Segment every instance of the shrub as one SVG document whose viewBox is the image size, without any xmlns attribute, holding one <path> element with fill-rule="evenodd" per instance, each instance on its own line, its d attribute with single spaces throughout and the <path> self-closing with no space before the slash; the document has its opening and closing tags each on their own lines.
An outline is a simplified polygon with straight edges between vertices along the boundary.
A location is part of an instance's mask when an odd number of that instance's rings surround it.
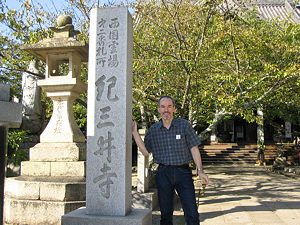
<svg viewBox="0 0 300 225">
<path fill-rule="evenodd" d="M 13 164 L 14 166 L 18 166 L 22 163 L 20 162 L 28 159 L 28 151 L 24 149 L 20 149 L 20 144 L 24 142 L 25 141 L 30 140 L 29 136 L 28 135 L 28 131 L 20 130 L 16 129 L 9 132 L 8 133 L 8 139 L 7 144 L 8 142 L 7 155 L 7 164 Z"/>
</svg>

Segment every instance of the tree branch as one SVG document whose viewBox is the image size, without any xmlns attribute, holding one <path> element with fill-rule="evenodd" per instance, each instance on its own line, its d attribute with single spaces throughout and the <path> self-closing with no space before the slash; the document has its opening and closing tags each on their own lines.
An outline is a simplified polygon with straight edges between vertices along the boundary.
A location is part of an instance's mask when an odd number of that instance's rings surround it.
<svg viewBox="0 0 300 225">
<path fill-rule="evenodd" d="M 155 122 L 159 121 L 159 120 L 155 114 L 150 110 L 149 110 L 147 106 L 142 104 L 141 102 L 136 100 L 136 99 L 133 98 L 133 101 L 137 104 L 139 105 L 142 119 L 142 123 L 146 123 L 147 122 L 146 119 L 146 111 L 153 117 L 154 121 L 157 121 Z M 146 124 L 143 124 L 143 126 L 146 126 Z"/>
<path fill-rule="evenodd" d="M 224 107 L 221 111 L 217 111 L 215 114 L 214 118 L 211 124 L 203 131 L 199 134 L 199 137 L 201 141 L 207 140 L 210 136 L 213 132 L 214 133 L 217 127 L 217 126 L 222 120 L 225 116 L 231 115 L 234 113 L 232 112 L 225 112 L 225 111 Z"/>
<path fill-rule="evenodd" d="M 135 42 L 137 46 L 144 50 L 145 51 L 149 51 L 153 52 L 166 56 L 173 58 L 176 60 L 179 60 L 176 56 L 164 53 L 164 52 L 159 51 L 155 49 L 144 48 L 143 46 L 136 42 Z"/>
<path fill-rule="evenodd" d="M 25 72 L 38 77 L 42 78 L 46 77 L 44 75 L 35 73 L 27 70 L 19 69 L 13 69 L 5 67 L 0 67 L 2 69 L 4 69 L 12 71 Z"/>
<path fill-rule="evenodd" d="M 148 94 L 141 90 L 137 88 L 133 88 L 132 90 L 137 92 L 141 94 L 145 97 L 145 96 L 149 99 L 153 101 L 158 102 L 159 99 L 156 98 L 148 95 Z"/>
</svg>

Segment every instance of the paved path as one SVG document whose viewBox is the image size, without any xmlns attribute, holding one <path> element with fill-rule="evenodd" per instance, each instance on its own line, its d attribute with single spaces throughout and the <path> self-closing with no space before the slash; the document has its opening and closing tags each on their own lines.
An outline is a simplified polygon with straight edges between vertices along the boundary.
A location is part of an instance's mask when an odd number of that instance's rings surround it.
<svg viewBox="0 0 300 225">
<path fill-rule="evenodd" d="M 219 166 L 210 166 L 205 169 L 210 178 L 210 183 L 206 188 L 204 197 L 198 198 L 199 209 L 201 225 L 237 225 L 241 224 L 246 225 L 300 225 L 300 176 L 293 178 L 268 172 L 263 167 Z M 185 225 L 183 214 L 180 203 L 175 205 L 174 220 L 174 225 Z M 159 209 L 153 210 L 153 225 L 158 225 L 160 217 Z M 196 186 L 197 197 L 199 195 L 199 184 L 197 181 Z"/>
</svg>

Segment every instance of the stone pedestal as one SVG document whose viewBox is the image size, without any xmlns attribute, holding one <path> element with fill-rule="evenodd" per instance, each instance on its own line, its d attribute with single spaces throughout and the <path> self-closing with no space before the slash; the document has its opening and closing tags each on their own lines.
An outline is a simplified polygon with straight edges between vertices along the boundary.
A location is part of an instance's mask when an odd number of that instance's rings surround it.
<svg viewBox="0 0 300 225">
<path fill-rule="evenodd" d="M 61 224 L 61 216 L 67 213 L 85 205 L 85 163 L 86 143 L 40 143 L 30 149 L 30 161 L 25 161 L 21 163 L 21 176 L 13 178 L 7 178 L 5 188 L 5 222 L 9 224 Z"/>
<path fill-rule="evenodd" d="M 97 225 L 101 224 L 106 225 L 147 225 L 152 224 L 152 217 L 151 212 L 150 214 L 148 210 L 140 209 L 134 209 L 130 211 L 130 213 L 125 216 L 120 217 L 116 216 L 107 216 L 91 215 L 87 214 L 87 211 L 85 207 L 76 210 L 62 217 L 62 225 L 70 225 L 68 224 L 77 225 Z"/>
<path fill-rule="evenodd" d="M 86 90 L 86 85 L 79 80 L 75 78 L 71 78 L 66 76 L 59 76 L 55 77 L 51 77 L 47 79 L 38 81 L 38 85 L 43 88 L 47 92 L 47 96 L 51 98 L 53 102 L 53 113 L 51 118 L 47 126 L 40 136 L 40 141 L 43 142 L 85 142 L 85 138 L 75 121 L 73 113 L 73 103 L 76 98 L 78 98 L 81 93 Z"/>
<path fill-rule="evenodd" d="M 58 177 L 36 176 L 26 176 L 22 176 L 13 178 L 6 179 L 5 192 L 6 197 L 5 200 L 5 222 L 9 224 L 60 224 L 60 217 L 69 212 L 85 205 L 85 180 L 83 176 L 82 178 L 76 177 Z"/>
<path fill-rule="evenodd" d="M 40 143 L 30 149 L 30 161 L 25 161 L 21 162 L 21 176 L 51 176 L 58 177 L 56 176 L 79 177 L 85 177 L 85 173 L 86 145 L 85 143 Z"/>
<path fill-rule="evenodd" d="M 147 192 L 143 193 L 142 193 L 135 191 L 132 192 L 132 207 L 136 209 L 150 209 L 151 211 L 157 207 L 159 205 L 158 200 L 158 196 L 157 189 L 155 188 L 149 188 Z"/>
</svg>

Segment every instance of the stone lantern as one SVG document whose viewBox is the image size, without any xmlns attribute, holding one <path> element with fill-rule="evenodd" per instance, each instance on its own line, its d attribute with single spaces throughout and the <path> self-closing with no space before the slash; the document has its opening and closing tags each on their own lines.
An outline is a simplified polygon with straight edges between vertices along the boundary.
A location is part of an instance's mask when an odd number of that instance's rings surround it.
<svg viewBox="0 0 300 225">
<path fill-rule="evenodd" d="M 74 30 L 74 26 L 72 24 L 72 20 L 69 16 L 63 15 L 58 18 L 55 27 L 49 28 L 54 31 L 54 37 L 52 38 L 45 39 L 37 43 L 23 46 L 24 49 L 33 55 L 46 62 L 46 68 L 45 79 L 38 81 L 38 86 L 42 87 L 42 88 L 53 101 L 53 114 L 47 126 L 40 137 L 40 142 L 85 142 L 85 138 L 75 121 L 73 114 L 73 102 L 82 93 L 86 90 L 87 86 L 80 79 L 82 62 L 87 62 L 88 56 L 88 48 L 85 42 L 79 41 L 74 38 L 75 35 L 79 34 L 79 31 Z M 63 72 L 67 70 L 67 74 Z"/>
<path fill-rule="evenodd" d="M 26 51 L 46 62 L 46 70 L 45 79 L 38 80 L 38 85 L 45 90 L 47 94 L 53 101 L 53 114 L 47 126 L 40 137 L 40 143 L 29 149 L 29 161 L 21 161 L 21 176 L 17 177 L 7 178 L 5 182 L 5 209 L 4 211 L 5 223 L 10 224 L 61 224 L 61 216 L 80 207 L 85 205 L 86 191 L 86 147 L 85 138 L 75 121 L 73 113 L 73 102 L 82 93 L 86 90 L 87 86 L 80 79 L 81 63 L 87 61 L 88 57 L 88 48 L 85 42 L 79 41 L 73 37 L 80 32 L 74 30 L 72 23 L 72 19 L 68 16 L 64 15 L 59 17 L 55 26 L 50 28 L 54 31 L 54 37 L 43 40 L 37 43 L 23 46 Z"/>
</svg>

